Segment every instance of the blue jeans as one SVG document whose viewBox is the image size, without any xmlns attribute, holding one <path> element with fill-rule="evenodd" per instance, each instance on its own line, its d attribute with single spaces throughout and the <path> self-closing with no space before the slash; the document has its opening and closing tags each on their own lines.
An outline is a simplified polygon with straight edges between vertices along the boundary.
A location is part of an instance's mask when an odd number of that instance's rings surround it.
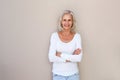
<svg viewBox="0 0 120 80">
<path fill-rule="evenodd" d="M 79 73 L 76 73 L 76 74 L 69 76 L 60 76 L 62 75 L 53 74 L 53 80 L 80 80 Z"/>
</svg>

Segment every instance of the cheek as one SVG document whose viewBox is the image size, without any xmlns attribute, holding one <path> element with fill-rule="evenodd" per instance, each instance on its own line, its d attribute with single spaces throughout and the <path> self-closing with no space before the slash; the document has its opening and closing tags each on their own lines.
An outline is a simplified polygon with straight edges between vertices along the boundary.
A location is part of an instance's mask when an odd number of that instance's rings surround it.
<svg viewBox="0 0 120 80">
<path fill-rule="evenodd" d="M 73 22 L 70 22 L 70 24 L 73 24 Z"/>
<path fill-rule="evenodd" d="M 73 22 L 68 23 L 72 26 L 73 26 Z"/>
<path fill-rule="evenodd" d="M 64 24 L 66 22 L 62 21 L 61 24 Z"/>
<path fill-rule="evenodd" d="M 61 26 L 65 26 L 63 25 L 68 24 L 67 22 L 63 21 L 61 22 Z"/>
</svg>

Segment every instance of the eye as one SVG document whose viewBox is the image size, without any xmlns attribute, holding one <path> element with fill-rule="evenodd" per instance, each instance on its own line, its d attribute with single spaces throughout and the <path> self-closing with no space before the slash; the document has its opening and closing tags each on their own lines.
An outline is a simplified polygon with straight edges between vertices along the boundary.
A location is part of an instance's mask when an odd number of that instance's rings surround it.
<svg viewBox="0 0 120 80">
<path fill-rule="evenodd" d="M 63 21 L 66 21 L 66 19 L 63 19 Z"/>
<path fill-rule="evenodd" d="M 72 21 L 70 18 L 68 21 Z"/>
</svg>

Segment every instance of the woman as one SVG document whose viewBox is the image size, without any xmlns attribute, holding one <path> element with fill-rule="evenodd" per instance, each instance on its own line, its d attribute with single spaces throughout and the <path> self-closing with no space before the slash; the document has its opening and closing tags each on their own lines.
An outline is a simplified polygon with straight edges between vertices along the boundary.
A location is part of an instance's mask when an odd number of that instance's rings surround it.
<svg viewBox="0 0 120 80">
<path fill-rule="evenodd" d="M 49 54 L 49 61 L 53 63 L 52 69 L 53 75 L 53 80 L 80 80 L 78 67 L 77 63 L 80 62 L 81 62 L 82 57 L 81 40 L 80 34 L 76 33 L 75 30 L 75 19 L 72 11 L 68 10 L 65 10 L 62 15 L 59 22 L 59 31 L 57 32 L 52 33 L 50 41 Z"/>
</svg>

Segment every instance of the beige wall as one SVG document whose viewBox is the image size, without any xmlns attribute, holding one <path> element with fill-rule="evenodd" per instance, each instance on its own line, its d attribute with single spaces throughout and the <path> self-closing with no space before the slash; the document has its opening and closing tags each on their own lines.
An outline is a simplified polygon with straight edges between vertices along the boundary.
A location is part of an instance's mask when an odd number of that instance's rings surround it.
<svg viewBox="0 0 120 80">
<path fill-rule="evenodd" d="M 83 59 L 80 65 L 80 68 L 81 80 L 120 80 L 120 30 L 120 14 L 120 9 L 119 0 L 3 0 L 1 1 L 0 2 L 0 80 L 52 80 L 51 77 L 51 64 L 49 63 L 47 55 L 48 55 L 48 50 L 50 34 L 56 30 L 57 26 L 57 21 L 60 14 L 64 9 L 69 9 L 74 11 L 75 12 L 78 24 L 78 29 L 81 34 L 82 38 L 84 53 Z"/>
</svg>

